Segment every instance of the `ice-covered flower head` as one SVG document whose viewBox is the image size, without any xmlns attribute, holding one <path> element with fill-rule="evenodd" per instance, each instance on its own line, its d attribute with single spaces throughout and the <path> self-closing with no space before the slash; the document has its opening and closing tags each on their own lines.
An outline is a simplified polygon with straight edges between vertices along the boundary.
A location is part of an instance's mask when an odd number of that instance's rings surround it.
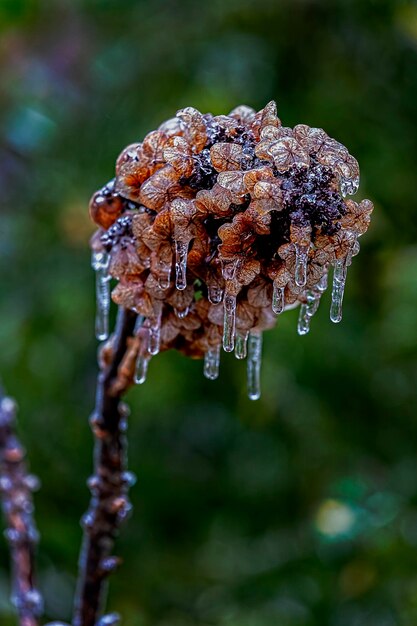
<svg viewBox="0 0 417 626">
<path fill-rule="evenodd" d="M 212 116 L 188 107 L 145 137 L 142 143 L 135 143 L 123 150 L 116 163 L 116 178 L 95 194 L 90 203 L 90 214 L 100 228 L 92 239 L 93 266 L 97 273 L 97 336 L 106 339 L 110 278 L 117 280 L 111 296 L 118 305 L 135 311 L 139 316 L 136 332 L 137 382 L 144 382 L 149 359 L 161 350 L 174 348 L 192 357 L 204 357 L 204 374 L 212 380 L 218 376 L 221 345 L 228 353 L 234 350 L 237 358 L 248 358 L 248 393 L 253 400 L 260 396 L 259 383 L 262 331 L 274 326 L 277 316 L 290 307 L 300 305 L 298 333 L 306 334 L 326 286 L 330 266 L 334 267 L 330 318 L 335 322 L 340 322 L 347 267 L 359 250 L 358 237 L 367 230 L 373 206 L 369 199 L 358 203 L 345 197 L 355 193 L 359 185 L 359 166 L 345 147 L 320 129 L 298 124 L 293 129 L 282 126 L 273 101 L 258 113 L 246 106 L 239 106 L 228 115 Z"/>
</svg>

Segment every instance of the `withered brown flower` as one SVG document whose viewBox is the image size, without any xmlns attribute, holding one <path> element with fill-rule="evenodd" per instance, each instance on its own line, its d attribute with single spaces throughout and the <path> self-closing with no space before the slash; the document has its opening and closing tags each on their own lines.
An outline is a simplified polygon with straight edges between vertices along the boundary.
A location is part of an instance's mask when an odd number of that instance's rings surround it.
<svg viewBox="0 0 417 626">
<path fill-rule="evenodd" d="M 345 147 L 320 129 L 301 124 L 292 129 L 281 125 L 274 101 L 258 112 L 242 104 L 228 115 L 212 116 L 188 107 L 147 135 L 142 143 L 134 143 L 123 150 L 116 163 L 116 177 L 92 197 L 89 214 L 99 227 L 92 240 L 93 266 L 97 274 L 97 333 L 101 340 L 106 337 L 110 279 L 117 280 L 111 296 L 118 305 L 134 310 L 139 316 L 133 348 L 137 354 L 137 382 L 144 382 L 149 359 L 159 351 L 174 348 L 193 358 L 204 358 L 204 373 L 210 380 L 218 376 L 221 343 L 227 352 L 235 349 L 237 358 L 248 356 L 248 392 L 252 399 L 259 397 L 259 376 L 263 330 L 274 327 L 276 316 L 288 308 L 300 305 L 298 332 L 305 335 L 325 289 L 330 266 L 334 266 L 332 294 L 331 320 L 339 322 L 347 269 L 359 248 L 358 239 L 368 228 L 373 205 L 368 199 L 358 203 L 345 197 L 356 192 L 359 184 L 359 165 Z"/>
</svg>

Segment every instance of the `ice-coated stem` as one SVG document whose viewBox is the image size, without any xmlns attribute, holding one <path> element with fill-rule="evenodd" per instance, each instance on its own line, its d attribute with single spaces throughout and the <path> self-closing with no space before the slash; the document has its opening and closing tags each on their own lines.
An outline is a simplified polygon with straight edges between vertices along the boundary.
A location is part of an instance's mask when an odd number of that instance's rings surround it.
<svg viewBox="0 0 417 626">
<path fill-rule="evenodd" d="M 220 356 L 220 345 L 214 347 L 209 349 L 205 354 L 204 359 L 204 375 L 207 379 L 212 380 L 217 379 L 219 374 Z"/>
<path fill-rule="evenodd" d="M 119 371 L 129 349 L 129 338 L 135 333 L 136 313 L 123 309 L 119 309 L 117 324 L 106 359 L 100 359 L 100 371 L 97 384 L 96 405 L 90 422 L 95 439 L 94 466 L 94 473 L 88 484 L 92 494 L 88 511 L 83 517 L 84 537 L 79 560 L 79 572 L 72 626 L 96 626 L 102 614 L 108 575 L 116 568 L 119 560 L 111 555 L 119 526 L 126 517 L 131 507 L 128 498 L 128 490 L 133 478 L 126 470 L 127 461 L 126 446 L 127 408 L 120 400 L 131 381 L 120 375 Z"/>
<path fill-rule="evenodd" d="M 342 307 L 347 271 L 347 264 L 348 260 L 346 256 L 345 258 L 336 260 L 334 267 L 332 290 L 331 306 L 330 311 L 330 318 L 332 322 L 337 323 L 342 320 Z"/>
<path fill-rule="evenodd" d="M 301 244 L 295 244 L 296 259 L 295 262 L 295 282 L 297 286 L 302 287 L 306 284 L 307 278 L 307 266 L 308 260 L 309 246 L 299 245 Z"/>
<path fill-rule="evenodd" d="M 35 585 L 34 566 L 34 559 L 35 549 L 38 539 L 38 534 L 33 518 L 33 502 L 31 493 L 37 486 L 37 479 L 27 473 L 25 461 L 25 452 L 15 434 L 15 424 L 16 404 L 9 398 L 5 396 L 0 388 L 0 491 L 2 502 L 2 506 L 6 527 L 5 536 L 9 544 L 12 567 L 12 601 L 17 611 L 20 626 L 38 626 L 43 609 L 43 600 Z"/>
<path fill-rule="evenodd" d="M 262 333 L 253 331 L 249 334 L 248 347 L 247 374 L 247 387 L 249 399 L 254 400 L 259 399 L 261 394 L 260 385 L 260 374 L 262 355 Z"/>
<path fill-rule="evenodd" d="M 107 340 L 109 331 L 109 324 L 108 322 L 110 306 L 110 277 L 108 271 L 110 256 L 105 252 L 101 252 L 93 251 L 91 264 L 95 272 L 96 280 L 96 307 L 95 330 L 96 338 L 101 341 Z"/>
<path fill-rule="evenodd" d="M 231 352 L 234 350 L 235 334 L 236 308 L 236 296 L 231 295 L 226 293 L 224 297 L 224 318 L 223 341 L 223 349 L 227 352 Z"/>
<path fill-rule="evenodd" d="M 278 285 L 276 281 L 274 281 L 273 285 L 272 309 L 275 314 L 279 314 L 283 312 L 285 305 L 285 288 Z"/>
<path fill-rule="evenodd" d="M 175 262 L 176 280 L 176 287 L 178 290 L 182 290 L 186 289 L 187 285 L 187 280 L 186 276 L 187 270 L 187 258 L 189 242 L 175 241 L 175 250 L 176 258 Z"/>
<path fill-rule="evenodd" d="M 246 333 L 237 333 L 236 340 L 235 355 L 237 359 L 242 360 L 246 358 L 247 354 L 247 345 L 249 333 L 245 332 Z"/>
</svg>

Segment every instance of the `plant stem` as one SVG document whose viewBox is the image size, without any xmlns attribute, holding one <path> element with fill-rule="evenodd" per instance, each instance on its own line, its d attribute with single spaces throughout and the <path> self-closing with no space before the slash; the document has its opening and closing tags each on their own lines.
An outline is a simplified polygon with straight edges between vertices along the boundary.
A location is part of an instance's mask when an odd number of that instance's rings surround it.
<svg viewBox="0 0 417 626">
<path fill-rule="evenodd" d="M 95 409 L 90 421 L 95 440 L 94 463 L 94 475 L 87 481 L 92 494 L 88 511 L 83 518 L 84 535 L 79 562 L 79 572 L 73 622 L 73 626 L 95 626 L 98 622 L 104 606 L 107 577 L 119 565 L 119 559 L 111 555 L 120 523 L 125 519 L 131 508 L 128 498 L 128 492 L 133 476 L 126 471 L 127 459 L 126 445 L 127 407 L 121 401 L 121 397 L 132 381 L 128 364 L 137 314 L 120 307 L 115 333 L 103 349 L 100 360 L 100 372 L 98 377 Z"/>
<path fill-rule="evenodd" d="M 43 603 L 42 598 L 34 583 L 34 561 L 35 547 L 38 540 L 38 533 L 33 518 L 33 509 L 32 490 L 36 489 L 38 482 L 35 476 L 28 475 L 25 460 L 25 451 L 15 433 L 15 426 L 16 406 L 13 400 L 4 396 L 0 388 L 0 490 L 2 501 L 2 508 L 7 527 L 5 534 L 10 547 L 12 570 L 12 602 L 16 608 L 20 626 L 38 626 L 40 616 L 43 610 Z"/>
</svg>

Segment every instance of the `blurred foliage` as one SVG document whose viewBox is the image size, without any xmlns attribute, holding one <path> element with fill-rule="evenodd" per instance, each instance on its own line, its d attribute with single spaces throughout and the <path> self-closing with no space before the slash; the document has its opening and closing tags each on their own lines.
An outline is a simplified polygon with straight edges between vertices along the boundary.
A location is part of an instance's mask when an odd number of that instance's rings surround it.
<svg viewBox="0 0 417 626">
<path fill-rule="evenodd" d="M 7 389 L 20 403 L 20 430 L 43 488 L 36 498 L 38 524 L 42 534 L 39 561 L 48 617 L 69 619 L 80 535 L 79 518 L 89 500 L 84 481 L 91 470 L 91 438 L 87 418 L 93 404 L 96 343 L 93 337 L 93 279 L 89 266 L 88 238 L 93 229 L 86 212 L 90 193 L 112 177 L 115 158 L 121 149 L 188 104 L 218 115 L 243 102 L 259 108 L 275 98 L 286 126 L 301 122 L 325 128 L 359 159 L 362 172 L 361 196 L 371 197 L 376 203 L 373 222 L 349 273 L 343 324 L 335 326 L 328 321 L 328 293 L 307 337 L 296 336 L 296 312 L 286 313 L 265 340 L 261 401 L 253 403 L 246 399 L 244 365 L 229 355 L 223 356 L 220 380 L 213 383 L 202 378 L 202 365 L 174 353 L 161 354 L 151 364 L 148 383 L 131 391 L 130 465 L 139 480 L 132 492 L 135 511 L 117 546 L 126 562 L 111 584 L 109 607 L 122 612 L 126 626 L 407 626 L 417 622 L 417 425 L 415 417 L 417 380 L 417 258 L 415 206 L 417 137 L 417 3 L 398 0 L 137 0 L 0 0 L 1 217 L 0 222 L 0 370 Z M 15 623 L 8 603 L 7 550 L 0 545 L 0 622 L 6 626 Z"/>
</svg>

